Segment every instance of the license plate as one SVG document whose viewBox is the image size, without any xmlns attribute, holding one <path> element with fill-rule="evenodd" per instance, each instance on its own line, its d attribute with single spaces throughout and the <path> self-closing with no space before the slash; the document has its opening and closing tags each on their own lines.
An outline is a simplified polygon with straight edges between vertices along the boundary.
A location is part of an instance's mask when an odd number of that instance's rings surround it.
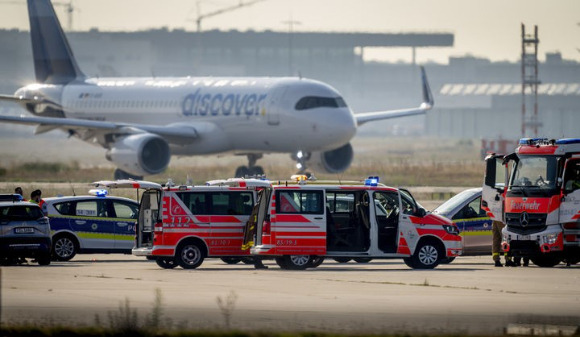
<svg viewBox="0 0 580 337">
<path fill-rule="evenodd" d="M 530 240 L 530 236 L 528 235 L 523 235 L 519 237 L 519 239 L 525 241 Z"/>
<path fill-rule="evenodd" d="M 30 227 L 24 227 L 20 228 L 15 228 L 14 230 L 16 234 L 27 234 L 34 233 L 34 228 Z"/>
</svg>

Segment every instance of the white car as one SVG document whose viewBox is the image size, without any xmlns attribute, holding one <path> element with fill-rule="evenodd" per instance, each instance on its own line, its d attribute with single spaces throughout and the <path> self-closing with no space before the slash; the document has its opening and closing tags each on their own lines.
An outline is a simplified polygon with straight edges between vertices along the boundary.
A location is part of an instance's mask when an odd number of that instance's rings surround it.
<svg viewBox="0 0 580 337">
<path fill-rule="evenodd" d="M 463 191 L 451 198 L 431 212 L 443 216 L 451 220 L 457 225 L 463 240 L 463 255 L 482 255 L 491 254 L 492 236 L 492 221 L 487 215 L 485 211 L 481 209 L 481 202 L 482 188 L 471 188 Z"/>
</svg>

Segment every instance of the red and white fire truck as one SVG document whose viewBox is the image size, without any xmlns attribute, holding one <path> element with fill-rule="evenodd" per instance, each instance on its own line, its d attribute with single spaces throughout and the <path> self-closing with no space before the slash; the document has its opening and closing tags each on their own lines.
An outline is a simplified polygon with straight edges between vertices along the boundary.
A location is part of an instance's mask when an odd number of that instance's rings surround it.
<svg viewBox="0 0 580 337">
<path fill-rule="evenodd" d="M 272 182 L 272 188 L 265 188 L 260 192 L 256 215 L 251 217 L 246 229 L 246 244 L 252 247 L 250 253 L 264 257 L 273 257 L 282 269 L 304 269 L 313 265 L 313 261 L 322 257 L 361 258 L 403 258 L 408 267 L 426 269 L 435 267 L 444 259 L 462 254 L 462 244 L 457 228 L 450 220 L 434 214 L 429 214 L 418 204 L 407 190 L 388 187 L 378 183 L 378 178 L 374 177 L 365 180 L 365 185 L 357 184 L 310 182 L 300 178 L 296 181 Z"/>
<path fill-rule="evenodd" d="M 528 257 L 537 265 L 550 268 L 564 260 L 568 263 L 576 263 L 580 261 L 580 139 L 562 139 L 556 140 L 524 138 L 519 141 L 519 145 L 515 152 L 507 156 L 490 154 L 486 159 L 486 174 L 483 189 L 482 206 L 491 218 L 506 224 L 503 230 L 502 249 L 512 255 Z"/>
<path fill-rule="evenodd" d="M 242 250 L 244 230 L 256 201 L 257 191 L 270 186 L 268 181 L 257 179 L 229 179 L 211 181 L 202 186 L 174 186 L 170 184 L 163 186 L 153 182 L 129 180 L 103 181 L 94 183 L 96 187 L 144 189 L 140 203 L 139 216 L 136 234 L 136 244 L 132 251 L 133 255 L 142 256 L 155 260 L 161 268 L 173 268 L 178 265 L 185 269 L 191 269 L 199 267 L 206 257 L 220 257 L 226 262 L 250 255 L 249 249 Z"/>
</svg>

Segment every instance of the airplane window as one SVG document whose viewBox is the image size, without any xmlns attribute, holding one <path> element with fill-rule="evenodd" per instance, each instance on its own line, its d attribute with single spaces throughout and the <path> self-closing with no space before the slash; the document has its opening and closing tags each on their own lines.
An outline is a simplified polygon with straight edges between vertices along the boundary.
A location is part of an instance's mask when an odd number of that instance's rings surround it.
<svg viewBox="0 0 580 337">
<path fill-rule="evenodd" d="M 321 107 L 332 107 L 330 108 L 346 107 L 346 104 L 343 98 L 339 97 L 334 98 L 330 97 L 307 96 L 302 98 L 296 103 L 295 108 L 297 110 L 304 110 L 316 108 Z"/>
</svg>

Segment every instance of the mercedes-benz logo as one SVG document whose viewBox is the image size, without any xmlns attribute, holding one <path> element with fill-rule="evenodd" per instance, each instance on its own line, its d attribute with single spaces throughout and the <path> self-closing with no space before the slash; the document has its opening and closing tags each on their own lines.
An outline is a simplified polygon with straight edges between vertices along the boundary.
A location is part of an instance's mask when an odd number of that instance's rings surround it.
<svg viewBox="0 0 580 337">
<path fill-rule="evenodd" d="M 529 214 L 526 212 L 522 212 L 520 216 L 520 223 L 522 227 L 526 227 L 529 223 Z"/>
</svg>

